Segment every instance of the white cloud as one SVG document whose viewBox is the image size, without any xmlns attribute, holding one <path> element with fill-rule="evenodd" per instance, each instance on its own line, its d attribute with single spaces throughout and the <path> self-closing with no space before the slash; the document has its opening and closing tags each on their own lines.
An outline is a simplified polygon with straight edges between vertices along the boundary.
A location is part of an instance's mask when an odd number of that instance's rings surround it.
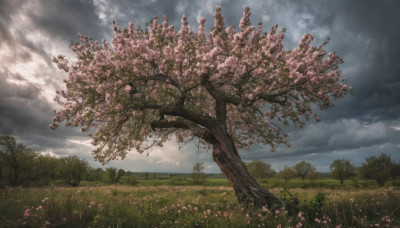
<svg viewBox="0 0 400 228">
<path fill-rule="evenodd" d="M 400 131 L 400 125 L 398 126 L 390 127 L 393 129 L 397 131 Z"/>
<path fill-rule="evenodd" d="M 103 25 L 108 25 L 111 21 L 116 20 L 122 19 L 122 20 L 126 19 L 127 15 L 125 14 L 126 10 L 127 9 L 120 9 L 118 5 L 113 2 L 105 0 L 93 0 L 93 3 L 96 8 L 96 13 L 99 19 L 102 21 Z M 134 6 L 134 4 L 131 5 Z"/>
</svg>

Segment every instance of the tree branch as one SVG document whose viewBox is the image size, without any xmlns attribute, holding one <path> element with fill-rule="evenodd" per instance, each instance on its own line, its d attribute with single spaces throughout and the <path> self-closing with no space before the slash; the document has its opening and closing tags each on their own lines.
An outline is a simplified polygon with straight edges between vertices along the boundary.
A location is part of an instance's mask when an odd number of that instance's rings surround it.
<svg viewBox="0 0 400 228">
<path fill-rule="evenodd" d="M 175 120 L 153 120 L 150 125 L 153 131 L 157 128 L 177 128 L 186 129 L 191 131 L 193 135 L 203 139 L 207 142 L 211 144 L 215 144 L 216 140 L 212 133 L 207 129 L 201 127 L 195 123 L 191 121 L 180 118 L 179 118 Z"/>
</svg>

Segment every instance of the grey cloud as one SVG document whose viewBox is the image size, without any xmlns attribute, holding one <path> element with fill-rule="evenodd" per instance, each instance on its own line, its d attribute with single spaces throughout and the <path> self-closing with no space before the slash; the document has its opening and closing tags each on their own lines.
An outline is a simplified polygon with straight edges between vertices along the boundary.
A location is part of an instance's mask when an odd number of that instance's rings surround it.
<svg viewBox="0 0 400 228">
<path fill-rule="evenodd" d="M 61 147 L 65 145 L 64 143 L 65 137 L 78 134 L 75 130 L 64 128 L 56 132 L 50 129 L 48 125 L 51 121 L 53 114 L 53 110 L 46 100 L 41 94 L 41 89 L 37 86 L 25 80 L 20 76 L 4 71 L 0 73 L 0 135 L 13 135 L 23 142 L 35 149 L 40 151 L 44 150 L 48 147 Z M 7 78 L 12 78 L 13 80 L 17 80 L 17 84 L 8 82 Z"/>
<path fill-rule="evenodd" d="M 317 154 L 323 157 L 334 151 L 346 151 L 369 148 L 373 146 L 396 145 L 400 142 L 400 131 L 393 128 L 399 125 L 398 121 L 393 122 L 389 121 L 372 123 L 364 122 L 354 119 L 342 119 L 332 123 L 318 123 L 310 124 L 303 129 L 298 129 L 290 133 L 288 139 L 292 145 L 290 148 L 283 146 L 278 147 L 277 153 L 270 153 L 266 147 L 259 145 L 255 145 L 251 151 L 246 152 L 242 152 L 244 159 L 264 159 L 271 158 L 280 159 L 284 157 L 303 156 L 310 154 Z"/>
<path fill-rule="evenodd" d="M 59 37 L 68 40 L 75 40 L 78 31 L 95 38 L 101 37 L 102 33 L 102 30 L 99 19 L 95 13 L 95 8 L 92 3 L 92 1 L 85 0 L 83 1 L 48 1 L 44 4 L 39 4 L 36 11 L 30 11 L 26 12 L 28 17 L 32 20 L 39 30 L 42 30 L 43 33 L 55 38 Z"/>
</svg>

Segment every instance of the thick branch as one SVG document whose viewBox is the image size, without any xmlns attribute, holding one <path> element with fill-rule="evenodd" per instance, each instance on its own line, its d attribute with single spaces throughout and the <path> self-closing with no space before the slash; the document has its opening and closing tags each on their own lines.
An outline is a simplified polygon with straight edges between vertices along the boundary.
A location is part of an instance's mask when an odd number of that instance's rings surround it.
<svg viewBox="0 0 400 228">
<path fill-rule="evenodd" d="M 232 104 L 237 106 L 241 103 L 243 102 L 243 98 L 227 93 L 224 92 L 219 90 L 209 83 L 207 74 L 206 76 L 205 74 L 202 79 L 202 83 L 208 92 L 216 101 L 220 101 L 229 104 L 227 103 Z M 270 95 L 266 94 L 257 94 L 255 99 L 251 102 L 250 103 L 246 102 L 244 102 L 250 105 L 260 98 L 270 103 L 275 103 L 280 104 L 282 105 L 286 103 L 286 97 L 283 97 L 283 93 L 279 94 Z M 239 87 L 234 85 L 234 87 L 239 89 Z"/>
<path fill-rule="evenodd" d="M 199 126 L 191 121 L 179 118 L 180 119 L 172 120 L 153 120 L 150 125 L 153 131 L 157 128 L 177 128 L 186 129 L 191 131 L 193 135 L 203 139 L 207 142 L 211 144 L 215 144 L 216 140 L 212 133 L 207 129 Z"/>
<path fill-rule="evenodd" d="M 216 100 L 215 107 L 217 120 L 221 122 L 224 126 L 226 126 L 227 112 L 226 105 L 227 104 L 223 101 Z"/>
<path fill-rule="evenodd" d="M 155 74 L 157 75 L 153 75 L 145 77 L 144 79 L 147 80 L 164 81 L 162 82 L 170 83 L 170 84 L 178 89 L 180 93 L 182 93 L 182 89 L 179 83 L 173 79 L 165 75 L 161 74 Z"/>
<path fill-rule="evenodd" d="M 170 104 L 168 105 L 163 105 L 158 108 L 159 112 L 160 112 L 160 116 L 164 115 L 168 115 L 181 117 L 184 119 L 189 120 L 208 129 L 210 129 L 218 124 L 218 122 L 215 118 L 208 116 L 203 115 L 190 111 L 186 109 L 182 106 L 178 104 L 174 105 Z"/>
<path fill-rule="evenodd" d="M 235 105 L 239 105 L 241 102 L 241 98 L 231 94 L 228 94 L 222 91 L 220 91 L 213 87 L 211 84 L 207 83 L 203 85 L 204 86 L 209 94 L 217 101 L 221 101 L 225 103 L 230 103 Z"/>
</svg>

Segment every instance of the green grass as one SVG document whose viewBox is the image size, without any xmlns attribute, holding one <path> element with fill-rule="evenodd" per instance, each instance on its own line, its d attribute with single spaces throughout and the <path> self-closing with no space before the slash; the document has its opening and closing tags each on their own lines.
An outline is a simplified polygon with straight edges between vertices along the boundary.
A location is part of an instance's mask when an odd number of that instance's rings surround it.
<svg viewBox="0 0 400 228">
<path fill-rule="evenodd" d="M 345 227 L 367 227 L 371 225 L 388 226 L 392 227 L 400 225 L 400 190 L 392 189 L 339 189 L 310 189 L 296 188 L 290 190 L 289 202 L 297 202 L 296 208 L 289 214 L 284 207 L 276 211 L 271 211 L 266 208 L 253 209 L 245 210 L 238 205 L 231 187 L 223 186 L 141 186 L 137 187 L 121 186 L 101 186 L 99 187 L 81 187 L 77 188 L 63 187 L 33 188 L 17 188 L 0 190 L 0 227 L 158 227 L 276 227 L 280 225 L 284 227 L 295 226 L 301 224 L 306 227 L 334 227 L 339 224 Z M 207 183 L 226 185 L 226 179 L 216 179 Z M 282 188 L 275 188 L 270 191 L 279 196 L 285 193 Z"/>
</svg>

